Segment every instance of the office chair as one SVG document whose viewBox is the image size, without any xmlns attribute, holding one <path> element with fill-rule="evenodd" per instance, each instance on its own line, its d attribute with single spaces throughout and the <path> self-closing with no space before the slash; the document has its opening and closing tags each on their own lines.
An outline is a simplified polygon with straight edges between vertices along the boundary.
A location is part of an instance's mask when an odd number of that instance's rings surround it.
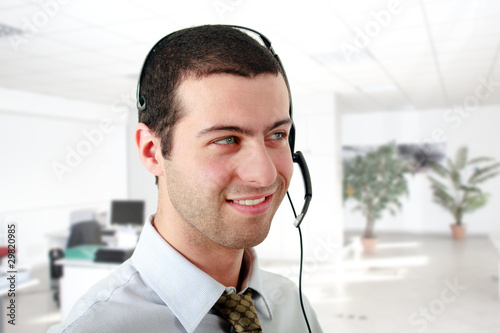
<svg viewBox="0 0 500 333">
<path fill-rule="evenodd" d="M 98 222 L 94 221 L 84 221 L 74 224 L 71 228 L 70 235 L 67 243 L 66 248 L 69 248 L 81 245 L 92 244 L 102 244 L 101 232 L 101 228 Z"/>
<path fill-rule="evenodd" d="M 76 223 L 71 226 L 70 234 L 67 243 L 66 248 L 70 248 L 81 245 L 94 244 L 103 244 L 101 236 L 101 228 L 98 222 L 93 220 L 89 221 L 84 221 Z M 59 308 L 60 304 L 59 299 L 59 280 L 63 275 L 63 267 L 54 263 L 59 259 L 64 258 L 64 249 L 56 248 L 49 251 L 51 286 L 54 291 L 54 300 Z"/>
</svg>

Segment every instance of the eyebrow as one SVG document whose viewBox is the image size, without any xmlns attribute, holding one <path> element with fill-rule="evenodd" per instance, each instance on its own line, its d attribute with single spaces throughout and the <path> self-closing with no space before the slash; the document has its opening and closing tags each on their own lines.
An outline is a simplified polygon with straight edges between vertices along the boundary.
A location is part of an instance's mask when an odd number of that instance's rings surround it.
<svg viewBox="0 0 500 333">
<path fill-rule="evenodd" d="M 245 135 L 251 136 L 256 135 L 254 131 L 250 129 L 238 126 L 228 125 L 215 125 L 202 130 L 198 134 L 198 138 L 216 132 L 234 132 L 239 133 Z M 265 129 L 264 133 L 267 133 L 272 130 L 281 126 L 286 125 L 292 125 L 292 119 L 288 118 L 276 122 L 267 128 Z"/>
</svg>

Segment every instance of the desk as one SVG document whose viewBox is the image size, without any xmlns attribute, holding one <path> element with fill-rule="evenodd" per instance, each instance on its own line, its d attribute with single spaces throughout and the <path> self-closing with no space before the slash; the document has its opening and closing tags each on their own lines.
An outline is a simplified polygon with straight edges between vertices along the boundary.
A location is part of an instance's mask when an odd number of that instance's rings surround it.
<svg viewBox="0 0 500 333">
<path fill-rule="evenodd" d="M 49 248 L 58 248 L 65 249 L 67 244 L 70 233 L 69 230 L 60 230 L 60 231 L 49 233 L 45 235 L 49 240 Z M 101 236 L 104 243 L 112 245 L 116 243 L 116 240 L 114 234 L 114 230 L 104 230 Z"/>
<path fill-rule="evenodd" d="M 95 262 L 87 260 L 67 259 L 63 259 L 56 261 L 56 264 L 63 266 L 63 275 L 60 281 L 60 294 L 61 316 L 63 320 L 67 315 L 77 300 L 91 287 L 96 283 L 104 278 L 121 264 L 115 263 L 109 263 Z"/>
</svg>

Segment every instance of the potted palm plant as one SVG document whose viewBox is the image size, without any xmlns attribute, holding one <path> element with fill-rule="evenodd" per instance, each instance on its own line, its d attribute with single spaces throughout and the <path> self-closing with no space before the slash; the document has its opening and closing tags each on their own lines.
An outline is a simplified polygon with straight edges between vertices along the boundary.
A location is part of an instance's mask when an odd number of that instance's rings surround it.
<svg viewBox="0 0 500 333">
<path fill-rule="evenodd" d="M 468 159 L 468 147 L 461 147 L 457 152 L 454 160 L 447 158 L 446 165 L 435 163 L 429 163 L 433 174 L 428 177 L 431 183 L 434 202 L 440 205 L 452 214 L 454 219 L 454 223 L 450 225 L 454 239 L 461 239 L 465 237 L 465 232 L 466 228 L 463 222 L 463 215 L 478 210 L 487 203 L 489 195 L 482 190 L 479 185 L 496 176 L 500 173 L 500 162 L 496 162 L 492 157 L 480 157 Z"/>
<path fill-rule="evenodd" d="M 361 239 L 363 244 L 365 253 L 373 253 L 377 239 L 374 233 L 375 222 L 379 220 L 384 212 L 387 211 L 394 215 L 401 208 L 402 204 L 400 200 L 403 195 L 408 195 L 408 185 L 405 173 L 411 171 L 411 166 L 403 160 L 398 157 L 396 146 L 394 142 L 382 146 L 375 150 L 344 161 L 343 170 L 343 193 L 344 201 L 352 200 L 356 203 L 352 211 L 358 211 L 362 213 L 366 220 L 365 228 Z"/>
</svg>

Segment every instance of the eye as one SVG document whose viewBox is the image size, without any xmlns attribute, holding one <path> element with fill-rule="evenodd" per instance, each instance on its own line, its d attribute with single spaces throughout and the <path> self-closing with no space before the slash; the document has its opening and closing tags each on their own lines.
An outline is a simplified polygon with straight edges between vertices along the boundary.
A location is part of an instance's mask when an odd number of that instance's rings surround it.
<svg viewBox="0 0 500 333">
<path fill-rule="evenodd" d="M 268 140 L 280 140 L 285 138 L 286 136 L 287 135 L 283 132 L 278 132 L 273 134 L 268 137 Z"/>
<path fill-rule="evenodd" d="M 224 145 L 228 145 L 232 144 L 237 143 L 237 138 L 234 136 L 231 136 L 227 137 L 214 141 L 214 143 Z"/>
</svg>

